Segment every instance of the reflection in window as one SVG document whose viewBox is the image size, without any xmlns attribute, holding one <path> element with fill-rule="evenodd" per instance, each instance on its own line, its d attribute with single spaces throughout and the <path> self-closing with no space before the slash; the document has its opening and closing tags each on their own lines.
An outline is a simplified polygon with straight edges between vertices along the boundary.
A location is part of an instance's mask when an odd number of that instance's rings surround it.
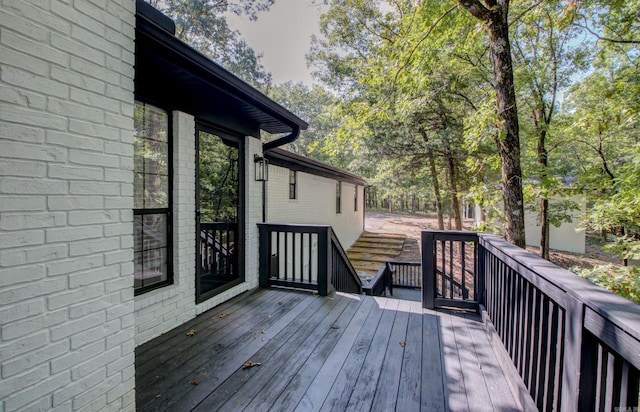
<svg viewBox="0 0 640 412">
<path fill-rule="evenodd" d="M 134 286 L 137 294 L 157 287 L 171 283 L 169 230 L 170 226 L 170 180 L 169 127 L 168 114 L 163 110 L 141 102 L 136 102 L 134 112 L 134 263 Z"/>
</svg>

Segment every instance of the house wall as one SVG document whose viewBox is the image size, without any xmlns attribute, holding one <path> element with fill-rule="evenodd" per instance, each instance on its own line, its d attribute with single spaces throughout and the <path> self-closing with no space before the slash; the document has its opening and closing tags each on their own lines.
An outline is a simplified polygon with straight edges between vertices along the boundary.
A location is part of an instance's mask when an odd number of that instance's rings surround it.
<svg viewBox="0 0 640 412">
<path fill-rule="evenodd" d="M 132 213 L 133 202 L 134 2 L 129 0 L 58 2 L 60 1 L 2 1 L 0 10 L 0 275 L 0 410 L 134 410 L 134 353 L 133 236 Z"/>
<path fill-rule="evenodd" d="M 196 171 L 195 118 L 187 113 L 173 112 L 173 234 L 174 258 L 173 262 L 174 284 L 136 296 L 135 301 L 135 332 L 136 347 L 182 324 L 200 314 L 241 293 L 258 286 L 258 233 L 257 224 L 262 219 L 262 185 L 254 179 L 254 154 L 262 154 L 262 143 L 254 137 L 245 137 L 245 186 L 247 190 L 245 201 L 245 282 L 227 290 L 199 304 L 195 304 L 196 248 L 195 191 L 196 187 L 195 176 Z"/>
<path fill-rule="evenodd" d="M 584 230 L 578 230 L 580 223 L 579 215 L 585 212 L 585 208 L 584 199 L 578 196 L 576 196 L 570 199 L 580 205 L 580 209 L 570 213 L 572 217 L 572 222 L 564 222 L 558 227 L 551 225 L 549 231 L 549 243 L 550 249 L 565 251 L 581 254 L 585 254 L 585 247 L 586 235 Z M 525 210 L 525 234 L 528 247 L 529 246 L 539 247 L 541 238 L 540 227 L 537 216 L 533 213 Z"/>
<path fill-rule="evenodd" d="M 279 166 L 269 165 L 269 179 L 267 185 L 267 222 L 274 223 L 331 225 L 342 245 L 346 250 L 354 243 L 363 231 L 364 186 L 358 185 L 358 211 L 354 211 L 354 184 L 345 182 L 342 183 L 342 204 L 341 213 L 336 213 L 336 180 L 301 172 L 297 173 L 298 185 L 297 199 L 289 199 L 289 169 Z"/>
<path fill-rule="evenodd" d="M 139 345 L 187 321 L 196 316 L 195 301 L 196 245 L 195 210 L 195 122 L 193 116 L 179 112 L 173 112 L 173 119 L 173 264 L 174 284 L 136 296 L 135 301 L 135 332 L 136 345 Z"/>
</svg>

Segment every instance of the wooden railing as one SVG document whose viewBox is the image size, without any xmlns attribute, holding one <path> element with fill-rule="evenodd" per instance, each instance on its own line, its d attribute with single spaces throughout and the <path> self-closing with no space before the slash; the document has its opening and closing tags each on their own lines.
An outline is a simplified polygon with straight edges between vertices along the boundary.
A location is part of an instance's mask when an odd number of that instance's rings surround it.
<svg viewBox="0 0 640 412">
<path fill-rule="evenodd" d="M 422 238 L 422 249 L 424 285 L 432 286 L 423 288 L 423 303 L 427 308 L 442 307 L 452 307 L 478 310 L 479 304 L 482 300 L 483 285 L 484 279 L 478 276 L 477 264 L 479 259 L 478 254 L 478 234 L 474 232 L 448 231 L 423 231 Z"/>
<path fill-rule="evenodd" d="M 502 352 L 510 364 L 510 370 L 523 384 L 513 386 L 524 407 L 541 410 L 592 411 L 634 410 L 638 405 L 640 373 L 640 306 L 607 291 L 494 235 L 459 232 L 424 231 L 422 235 L 423 253 L 423 306 L 427 308 L 446 306 L 480 308 L 488 319 L 487 326 L 494 343 L 498 342 L 503 348 Z M 446 273 L 468 290 L 468 295 L 453 296 L 448 293 L 438 299 L 438 261 L 448 262 Z M 473 254 L 459 246 L 461 242 L 474 244 Z M 473 267 L 473 276 L 467 276 L 466 267 Z M 446 251 L 454 257 L 441 258 Z"/>
<path fill-rule="evenodd" d="M 199 245 L 200 251 L 200 272 L 201 276 L 209 275 L 222 276 L 237 276 L 237 255 L 235 252 L 235 244 L 237 237 L 238 224 L 234 222 L 200 222 L 200 241 Z"/>
<path fill-rule="evenodd" d="M 260 286 L 264 287 L 277 286 L 317 291 L 319 295 L 326 296 L 334 290 L 352 293 L 362 293 L 362 283 L 331 227 L 327 226 L 305 225 L 292 225 L 263 223 L 259 224 L 260 248 L 260 265 L 259 270 Z"/>
</svg>

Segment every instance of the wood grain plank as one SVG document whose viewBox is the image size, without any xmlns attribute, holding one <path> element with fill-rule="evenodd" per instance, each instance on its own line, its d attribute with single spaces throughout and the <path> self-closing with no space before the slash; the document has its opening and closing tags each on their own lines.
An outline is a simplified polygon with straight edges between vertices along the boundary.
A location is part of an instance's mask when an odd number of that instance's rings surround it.
<svg viewBox="0 0 640 412">
<path fill-rule="evenodd" d="M 373 311 L 376 302 L 371 298 L 367 298 L 365 302 L 361 305 L 348 325 L 346 330 L 309 387 L 305 394 L 296 407 L 295 411 L 300 411 L 319 410 L 330 392 L 338 374 L 343 366 L 351 348 L 357 340 L 369 314 Z"/>
<path fill-rule="evenodd" d="M 271 407 L 271 411 L 289 411 L 294 409 L 301 400 L 316 376 L 325 363 L 343 335 L 348 330 L 348 326 L 354 316 L 358 311 L 361 305 L 371 301 L 370 299 L 363 299 L 350 296 L 344 299 L 349 301 L 349 304 L 340 316 L 335 323 L 336 328 L 330 329 L 321 340 L 318 345 L 311 354 L 288 384 L 286 388 L 280 395 Z"/>
<path fill-rule="evenodd" d="M 479 373 L 482 377 L 482 382 L 477 383 L 485 388 L 489 398 L 489 402 L 474 398 L 472 393 L 466 392 L 469 398 L 469 405 L 476 405 L 482 401 L 490 405 L 490 410 L 501 411 L 518 411 L 522 408 L 509 389 L 509 385 L 501 368 L 495 354 L 492 349 L 484 327 L 476 314 L 465 314 L 466 337 L 470 342 L 469 350 L 473 351 L 476 360 L 480 368 Z M 468 381 L 465 379 L 466 386 L 469 387 Z"/>
<path fill-rule="evenodd" d="M 386 351 L 381 370 L 376 392 L 370 409 L 375 412 L 383 412 L 395 410 L 398 394 L 404 346 L 399 343 L 406 342 L 407 329 L 410 309 L 410 302 L 405 300 L 398 300 L 398 305 L 397 312 L 389 340 L 389 346 Z"/>
<path fill-rule="evenodd" d="M 181 344 L 187 331 L 191 329 L 195 329 L 201 331 L 205 331 L 213 327 L 225 325 L 223 322 L 217 322 L 215 317 L 207 316 L 198 316 L 182 325 L 171 330 L 152 340 L 136 348 L 136 371 L 144 372 L 144 368 L 154 368 L 158 362 L 158 356 L 162 356 L 167 352 L 173 352 L 174 347 L 179 346 L 180 351 L 186 350 Z M 232 299 L 210 310 L 219 313 L 228 312 L 233 312 L 241 315 L 247 312 L 251 305 L 257 305 L 257 302 L 268 302 L 269 300 L 277 298 L 277 291 L 265 289 L 261 289 L 254 292 L 239 296 L 238 300 Z M 147 366 L 148 361 L 152 364 Z"/>
<path fill-rule="evenodd" d="M 451 316 L 443 311 L 440 314 L 440 321 L 443 347 L 442 345 L 443 367 L 443 379 L 445 390 L 445 398 L 447 401 L 447 411 L 460 411 L 469 410 L 470 406 L 466 395 L 463 368 L 459 353 L 460 349 L 456 341 L 455 336 L 454 327 L 452 323 Z"/>
<path fill-rule="evenodd" d="M 333 305 L 324 305 L 303 327 L 298 329 L 295 335 L 279 349 L 273 359 L 263 365 L 253 378 L 251 384 L 229 400 L 221 409 L 226 410 L 240 410 L 245 408 L 251 411 L 266 411 L 273 404 L 292 378 L 315 348 L 324 335 L 328 332 L 343 312 L 347 305 L 346 299 L 338 297 L 336 298 L 327 298 Z"/>
<path fill-rule="evenodd" d="M 356 340 L 350 348 L 344 348 L 348 354 L 331 388 L 325 401 L 320 409 L 322 411 L 328 411 L 345 410 L 354 386 L 355 381 L 363 364 L 370 347 L 372 339 L 379 321 L 382 315 L 383 311 L 384 298 L 374 298 L 374 305 L 361 330 Z"/>
<path fill-rule="evenodd" d="M 419 410 L 421 399 L 420 391 L 421 387 L 422 357 L 422 349 L 423 345 L 422 338 L 422 309 L 420 303 L 416 302 L 411 302 L 406 341 L 404 349 L 396 410 L 401 411 L 410 411 Z"/>
<path fill-rule="evenodd" d="M 149 362 L 137 369 L 138 377 L 136 384 L 138 391 L 137 402 L 146 403 L 147 392 L 145 388 L 150 387 L 152 391 L 157 391 L 157 383 L 182 372 L 180 370 L 191 369 L 194 362 L 213 356 L 225 346 L 224 338 L 232 339 L 236 335 L 248 332 L 257 318 L 263 321 L 268 321 L 274 310 L 280 309 L 280 303 L 286 300 L 287 296 L 282 294 L 276 294 L 271 299 L 267 298 L 248 302 L 248 308 L 240 308 L 235 312 L 223 312 L 230 314 L 220 319 L 216 314 L 223 313 L 216 310 L 208 316 L 211 320 L 210 326 L 197 329 L 190 325 L 179 327 L 183 333 L 175 339 L 164 343 L 164 350 L 156 355 L 153 363 Z M 209 341 L 211 336 L 215 336 L 221 345 L 212 346 Z M 194 328 L 197 334 L 187 337 L 186 332 Z M 206 353 L 205 357 L 194 357 L 193 353 Z"/>
<path fill-rule="evenodd" d="M 421 402 L 420 409 L 423 411 L 441 411 L 445 410 L 446 401 L 445 396 L 445 389 L 443 383 L 443 373 L 442 344 L 440 330 L 440 317 L 437 313 L 430 311 L 425 311 L 422 316 L 423 340 Z"/>
<path fill-rule="evenodd" d="M 271 330 L 275 335 L 297 316 L 310 304 L 317 299 L 309 295 L 292 293 L 285 295 L 290 298 L 285 300 L 273 310 L 265 313 L 251 322 L 245 322 L 243 329 L 235 328 L 221 339 L 216 342 L 215 346 L 204 352 L 198 352 L 178 370 L 169 377 L 158 382 L 154 387 L 155 395 L 141 404 L 145 407 L 136 406 L 141 410 L 156 410 L 160 404 L 162 408 L 169 408 L 184 397 L 198 397 L 202 399 L 210 393 L 211 389 L 210 385 L 188 385 L 189 381 L 194 380 L 201 382 L 213 381 L 221 383 L 239 367 L 238 359 L 249 358 L 266 343 L 260 340 L 262 330 Z M 216 347 L 220 350 L 215 351 Z"/>
<path fill-rule="evenodd" d="M 383 313 L 372 340 L 370 348 L 356 381 L 352 394 L 347 405 L 347 409 L 352 410 L 370 410 L 374 396 L 375 396 L 385 354 L 389 347 L 393 345 L 401 346 L 399 342 L 395 343 L 390 341 L 391 332 L 395 319 L 399 301 L 394 299 L 386 299 Z"/>
<path fill-rule="evenodd" d="M 291 340 L 303 328 L 315 325 L 311 320 L 319 312 L 324 313 L 325 308 L 331 308 L 335 306 L 335 300 L 323 299 L 317 298 L 315 303 L 310 305 L 289 324 L 275 336 L 270 336 L 266 332 L 262 339 L 268 340 L 268 343 L 254 354 L 253 359 L 237 360 L 241 365 L 250 360 L 255 362 L 259 362 L 265 365 L 276 362 L 282 362 L 282 359 L 277 360 L 277 355 L 280 350 L 287 345 L 295 345 L 295 342 Z M 217 409 L 231 398 L 237 393 L 244 391 L 247 386 L 247 382 L 251 382 L 248 386 L 252 385 L 256 376 L 263 372 L 263 368 L 254 367 L 246 369 L 239 368 L 228 378 L 218 386 L 214 388 L 210 394 L 195 407 L 195 410 L 204 411 L 209 411 Z M 291 346 L 291 350 L 295 350 L 295 347 Z M 315 304 L 320 302 L 322 306 Z"/>
</svg>

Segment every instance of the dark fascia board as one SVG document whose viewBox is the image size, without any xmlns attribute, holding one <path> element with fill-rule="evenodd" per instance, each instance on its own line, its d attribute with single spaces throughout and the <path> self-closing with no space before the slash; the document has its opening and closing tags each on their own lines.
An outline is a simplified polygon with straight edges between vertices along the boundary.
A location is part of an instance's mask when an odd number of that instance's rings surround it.
<svg viewBox="0 0 640 412">
<path fill-rule="evenodd" d="M 142 0 L 136 0 L 136 31 L 142 31 L 147 36 L 154 39 L 157 43 L 162 45 L 190 64 L 200 68 L 218 88 L 280 122 L 289 132 L 297 128 L 304 130 L 308 127 L 308 123 L 298 117 L 262 93 L 177 38 L 171 31 L 171 25 L 166 22 L 169 18 Z M 264 130 L 274 133 L 287 132 L 281 128 L 277 130 Z"/>
<path fill-rule="evenodd" d="M 291 170 L 304 172 L 315 175 L 358 185 L 367 186 L 366 180 L 360 176 L 324 163 L 316 160 L 312 159 L 278 148 L 274 148 L 264 153 L 264 156 L 269 160 L 270 164 L 287 168 Z"/>
</svg>

